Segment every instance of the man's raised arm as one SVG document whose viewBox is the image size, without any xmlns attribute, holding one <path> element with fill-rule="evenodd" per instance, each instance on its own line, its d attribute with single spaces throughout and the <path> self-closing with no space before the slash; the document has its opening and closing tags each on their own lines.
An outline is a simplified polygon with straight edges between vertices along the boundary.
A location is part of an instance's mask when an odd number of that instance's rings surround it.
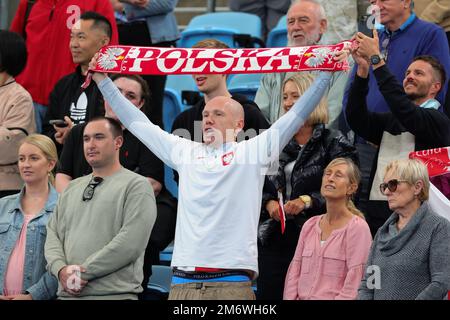
<svg viewBox="0 0 450 320">
<path fill-rule="evenodd" d="M 94 72 L 92 78 L 96 83 L 104 98 L 109 104 L 114 112 L 118 117 L 122 124 L 153 152 L 156 156 L 171 167 L 177 170 L 177 165 L 183 157 L 182 154 L 185 151 L 190 150 L 194 142 L 175 136 L 164 131 L 150 121 L 144 113 L 137 108 L 127 99 L 123 96 L 111 80 L 103 73 Z M 90 64 L 90 68 L 93 69 L 97 63 L 98 55 L 96 53 Z"/>
</svg>

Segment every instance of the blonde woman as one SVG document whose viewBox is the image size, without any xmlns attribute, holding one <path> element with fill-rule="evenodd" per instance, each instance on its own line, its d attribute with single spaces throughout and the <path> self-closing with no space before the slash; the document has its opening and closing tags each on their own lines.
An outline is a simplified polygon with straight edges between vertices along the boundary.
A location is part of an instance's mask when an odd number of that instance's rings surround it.
<svg viewBox="0 0 450 320">
<path fill-rule="evenodd" d="M 44 245 L 46 238 L 46 225 L 50 215 L 55 207 L 58 195 L 53 186 L 53 178 L 52 171 L 57 161 L 57 155 L 56 146 L 50 138 L 36 133 L 25 138 L 20 145 L 18 153 L 18 166 L 21 177 L 25 183 L 20 193 L 0 199 L 0 300 L 31 300 L 50 299 L 56 296 L 57 280 L 46 269 L 46 262 L 44 256 Z"/>
<path fill-rule="evenodd" d="M 441 300 L 447 297 L 447 293 L 450 288 L 450 222 L 432 211 L 428 203 L 430 185 L 427 169 L 423 163 L 414 159 L 392 161 L 386 168 L 383 182 L 380 186 L 380 190 L 387 198 L 388 204 L 393 213 L 379 230 L 375 236 L 367 264 L 367 270 L 359 290 L 358 298 L 362 300 Z"/>
<path fill-rule="evenodd" d="M 332 159 L 339 157 L 348 157 L 357 162 L 358 158 L 354 147 L 339 131 L 327 129 L 325 125 L 328 121 L 328 116 L 326 98 L 324 98 L 284 149 L 280 156 L 277 174 L 268 177 L 264 186 L 258 249 L 260 274 L 257 280 L 257 299 L 282 299 L 286 272 L 294 254 L 299 235 L 303 224 L 311 217 L 325 212 L 325 201 L 320 193 L 321 179 L 325 168 Z M 284 84 L 282 95 L 283 109 L 286 113 L 312 83 L 314 78 L 309 74 L 301 73 L 287 79 Z M 278 190 L 282 193 L 284 201 L 284 210 L 287 216 L 285 234 L 281 234 L 280 220 L 278 206 Z M 263 227 L 269 223 L 268 229 Z"/>
<path fill-rule="evenodd" d="M 309 219 L 304 225 L 299 238 L 295 254 L 287 272 L 284 293 L 284 299 L 293 300 L 329 300 L 356 299 L 358 287 L 363 276 L 364 268 L 372 241 L 370 230 L 360 211 L 356 209 L 351 199 L 357 190 L 360 179 L 360 174 L 358 168 L 350 159 L 338 158 L 330 162 L 324 171 L 322 180 L 321 193 L 326 201 L 326 213 Z"/>
</svg>

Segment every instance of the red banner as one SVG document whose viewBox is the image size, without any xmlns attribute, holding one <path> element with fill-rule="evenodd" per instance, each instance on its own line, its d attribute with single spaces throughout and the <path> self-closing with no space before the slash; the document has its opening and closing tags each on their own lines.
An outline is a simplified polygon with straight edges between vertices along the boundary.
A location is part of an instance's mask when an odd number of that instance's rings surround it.
<svg viewBox="0 0 450 320">
<path fill-rule="evenodd" d="M 450 172 L 450 147 L 446 147 L 442 148 L 438 148 L 432 149 L 413 152 L 409 153 L 409 158 L 413 158 L 420 159 L 427 166 L 429 175 L 431 177 L 441 175 Z"/>
<path fill-rule="evenodd" d="M 262 73 L 308 71 L 314 70 L 333 71 L 348 70 L 348 62 L 336 62 L 333 58 L 335 53 L 342 50 L 344 46 L 352 44 L 348 42 L 343 42 L 335 45 L 323 45 L 299 47 L 239 49 L 169 48 L 122 46 L 109 46 L 102 48 L 95 71 L 113 73 L 140 74 L 217 74 Z"/>
</svg>

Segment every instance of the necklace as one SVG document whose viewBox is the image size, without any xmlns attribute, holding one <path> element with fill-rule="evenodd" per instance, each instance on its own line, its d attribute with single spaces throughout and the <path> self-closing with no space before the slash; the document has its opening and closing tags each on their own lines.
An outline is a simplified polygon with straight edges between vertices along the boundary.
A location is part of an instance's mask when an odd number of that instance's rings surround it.
<svg viewBox="0 0 450 320">
<path fill-rule="evenodd" d="M 2 85 L 0 85 L 0 88 L 4 87 L 11 84 L 16 82 L 14 79 L 13 80 Z"/>
</svg>

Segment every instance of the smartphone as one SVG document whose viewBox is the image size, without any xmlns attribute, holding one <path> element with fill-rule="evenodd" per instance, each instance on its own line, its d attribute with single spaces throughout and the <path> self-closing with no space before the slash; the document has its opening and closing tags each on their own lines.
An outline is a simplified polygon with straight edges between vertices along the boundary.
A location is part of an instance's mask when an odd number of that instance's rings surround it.
<svg viewBox="0 0 450 320">
<path fill-rule="evenodd" d="M 54 126 L 62 128 L 65 127 L 69 126 L 68 125 L 64 120 L 57 119 L 55 120 L 51 120 L 48 122 L 52 125 L 56 125 Z"/>
<path fill-rule="evenodd" d="M 364 34 L 369 37 L 373 37 L 373 29 L 368 26 L 369 25 L 371 25 L 368 20 L 372 18 L 371 17 L 370 15 L 364 15 L 360 17 L 358 27 L 358 31 L 363 33 Z"/>
</svg>

